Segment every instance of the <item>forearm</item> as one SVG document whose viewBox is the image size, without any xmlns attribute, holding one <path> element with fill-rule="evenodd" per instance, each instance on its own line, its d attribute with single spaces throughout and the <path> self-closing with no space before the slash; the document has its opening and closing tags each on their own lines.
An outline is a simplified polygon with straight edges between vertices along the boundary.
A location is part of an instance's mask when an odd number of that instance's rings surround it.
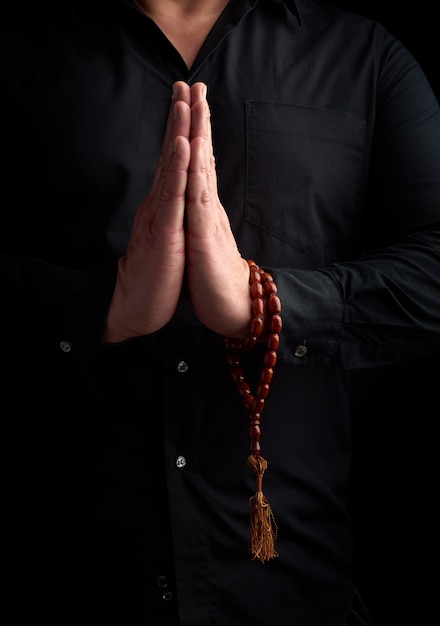
<svg viewBox="0 0 440 626">
<path fill-rule="evenodd" d="M 438 270 L 440 258 L 440 230 L 434 229 L 410 236 L 395 244 L 349 262 L 336 263 L 322 270 L 270 270 L 276 279 L 283 306 L 283 329 L 279 357 L 287 362 L 299 365 L 336 366 L 351 369 L 390 364 L 426 354 L 440 349 L 440 274 Z M 307 349 L 295 350 L 303 344 Z"/>
</svg>

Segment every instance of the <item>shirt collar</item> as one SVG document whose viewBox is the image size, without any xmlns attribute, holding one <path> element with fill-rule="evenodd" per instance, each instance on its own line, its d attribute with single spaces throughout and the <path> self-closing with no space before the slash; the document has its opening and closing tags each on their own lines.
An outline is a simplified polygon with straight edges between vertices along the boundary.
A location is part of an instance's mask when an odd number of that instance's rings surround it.
<svg viewBox="0 0 440 626">
<path fill-rule="evenodd" d="M 286 5 L 292 13 L 296 15 L 298 19 L 300 25 L 302 25 L 302 20 L 300 10 L 298 6 L 298 4 L 296 0 L 284 0 L 284 1 Z"/>
</svg>

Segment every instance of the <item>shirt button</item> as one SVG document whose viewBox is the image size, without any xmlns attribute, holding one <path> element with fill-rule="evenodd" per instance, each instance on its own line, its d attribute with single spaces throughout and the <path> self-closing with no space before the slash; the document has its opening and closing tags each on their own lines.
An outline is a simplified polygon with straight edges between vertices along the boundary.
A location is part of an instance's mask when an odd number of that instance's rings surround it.
<svg viewBox="0 0 440 626">
<path fill-rule="evenodd" d="M 164 601 L 168 601 L 172 600 L 172 594 L 169 590 L 162 595 L 162 597 Z"/>
<path fill-rule="evenodd" d="M 308 351 L 307 347 L 305 345 L 301 344 L 302 345 L 299 345 L 295 348 L 294 353 L 295 356 L 300 358 L 306 356 Z"/>
<path fill-rule="evenodd" d="M 73 347 L 71 343 L 67 341 L 61 341 L 59 345 L 60 349 L 65 353 L 70 353 Z"/>
<path fill-rule="evenodd" d="M 186 463 L 186 460 L 184 456 L 179 455 L 176 459 L 175 461 L 176 467 L 180 469 L 185 467 Z"/>
<path fill-rule="evenodd" d="M 186 362 L 182 360 L 177 364 L 177 369 L 178 373 L 186 373 L 188 370 L 189 369 L 187 364 Z"/>
<path fill-rule="evenodd" d="M 156 580 L 157 586 L 161 588 L 166 588 L 168 585 L 168 580 L 166 576 L 159 576 Z"/>
</svg>

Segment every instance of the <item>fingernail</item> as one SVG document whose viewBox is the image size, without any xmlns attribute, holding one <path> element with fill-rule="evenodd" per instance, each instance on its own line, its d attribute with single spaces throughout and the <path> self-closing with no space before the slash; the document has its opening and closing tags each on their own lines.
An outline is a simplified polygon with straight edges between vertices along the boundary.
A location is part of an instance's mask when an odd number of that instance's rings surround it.
<svg viewBox="0 0 440 626">
<path fill-rule="evenodd" d="M 205 84 L 203 88 L 203 97 L 206 98 L 207 96 L 207 85 Z"/>
</svg>

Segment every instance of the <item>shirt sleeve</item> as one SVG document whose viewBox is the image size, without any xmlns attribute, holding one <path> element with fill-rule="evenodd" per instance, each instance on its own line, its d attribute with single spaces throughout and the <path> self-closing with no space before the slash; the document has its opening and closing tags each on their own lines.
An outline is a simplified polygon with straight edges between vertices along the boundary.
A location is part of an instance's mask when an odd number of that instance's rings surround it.
<svg viewBox="0 0 440 626">
<path fill-rule="evenodd" d="M 77 270 L 56 266 L 37 258 L 5 254 L 0 257 L 0 271 L 3 289 L 1 312 L 3 335 L 3 345 L 10 357 L 14 358 L 57 362 L 89 356 L 95 353 L 101 345 L 107 310 L 113 292 L 115 273 L 96 270 Z"/>
<path fill-rule="evenodd" d="M 373 143 L 369 166 L 368 199 L 363 226 L 363 246 L 356 258 L 333 264 L 323 269 L 309 270 L 273 270 L 283 304 L 283 339 L 279 356 L 288 362 L 303 365 L 341 366 L 350 369 L 391 364 L 430 353 L 440 348 L 440 113 L 437 99 L 421 68 L 410 53 L 396 40 L 385 34 L 378 47 L 375 119 L 371 120 Z"/>
</svg>

